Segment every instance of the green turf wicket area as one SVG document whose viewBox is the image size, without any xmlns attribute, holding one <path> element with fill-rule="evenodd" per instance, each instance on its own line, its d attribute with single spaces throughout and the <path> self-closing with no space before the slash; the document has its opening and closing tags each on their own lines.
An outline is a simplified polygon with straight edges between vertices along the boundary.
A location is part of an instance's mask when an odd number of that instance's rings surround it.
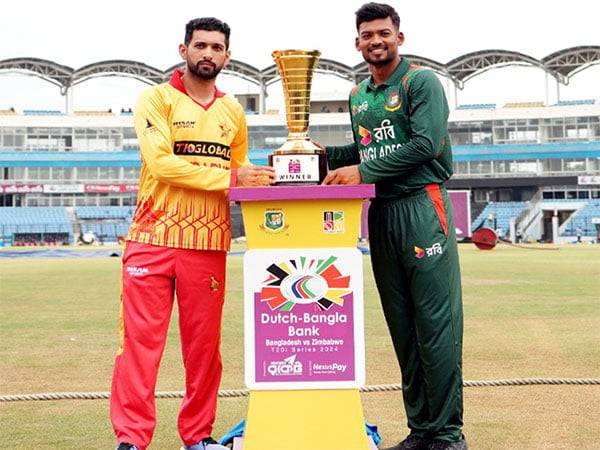
<svg viewBox="0 0 600 450">
<path fill-rule="evenodd" d="M 466 381 L 532 377 L 557 378 L 600 378 L 600 245 L 563 245 L 558 251 L 520 249 L 501 244 L 492 251 L 480 251 L 470 244 L 462 244 L 460 250 L 465 309 L 464 374 Z M 120 281 L 120 258 L 0 259 L 0 395 L 29 393 L 109 391 L 113 360 L 118 344 L 118 320 Z M 600 449 L 600 386 L 576 386 L 465 387 L 465 430 L 471 449 Z M 0 448 L 21 449 L 114 449 L 107 400 L 59 401 L 0 403 Z M 223 389 L 243 388 L 242 256 L 229 256 L 227 292 L 223 323 L 222 351 L 224 360 Z M 367 384 L 399 383 L 399 375 L 366 255 L 365 260 L 365 311 L 367 355 Z M 407 433 L 400 392 L 362 393 L 366 419 L 378 425 L 386 446 L 401 440 Z M 158 381 L 157 390 L 183 390 L 183 378 L 175 308 Z M 178 449 L 176 419 L 180 399 L 157 400 L 158 426 L 151 449 Z M 217 438 L 246 415 L 246 398 L 220 399 L 214 434 Z"/>
</svg>

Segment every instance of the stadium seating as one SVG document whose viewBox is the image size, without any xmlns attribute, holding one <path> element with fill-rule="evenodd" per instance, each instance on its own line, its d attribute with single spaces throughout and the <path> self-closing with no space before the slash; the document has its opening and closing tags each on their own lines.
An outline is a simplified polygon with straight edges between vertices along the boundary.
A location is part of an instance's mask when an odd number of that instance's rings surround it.
<svg viewBox="0 0 600 450">
<path fill-rule="evenodd" d="M 0 237 L 4 243 L 11 244 L 15 242 L 15 235 L 39 234 L 41 240 L 45 240 L 42 235 L 59 234 L 66 234 L 71 242 L 72 234 L 72 226 L 65 208 L 59 207 L 0 207 Z"/>
<path fill-rule="evenodd" d="M 590 105 L 594 105 L 596 100 L 592 99 L 584 99 L 582 100 L 563 100 L 559 101 L 553 105 L 551 106 L 571 106 Z"/>
<path fill-rule="evenodd" d="M 543 101 L 537 101 L 533 102 L 510 102 L 505 104 L 503 108 L 531 108 L 544 107 L 545 105 Z"/>
<path fill-rule="evenodd" d="M 526 202 L 490 202 L 472 223 L 472 229 L 473 231 L 482 226 L 493 228 L 500 231 L 499 235 L 503 237 L 508 235 L 510 230 L 510 222 L 512 218 L 516 219 L 523 210 L 529 204 Z"/>
<path fill-rule="evenodd" d="M 105 111 L 85 110 L 81 110 L 79 111 L 74 111 L 73 115 L 78 116 L 112 116 L 114 115 L 111 110 Z"/>
<path fill-rule="evenodd" d="M 596 225 L 592 223 L 592 218 L 600 218 L 600 200 L 593 200 L 588 202 L 585 206 L 577 211 L 572 215 L 563 231 L 561 232 L 561 236 L 577 236 L 579 229 L 582 236 L 586 236 L 595 237 L 597 234 Z"/>
<path fill-rule="evenodd" d="M 120 236 L 125 236 L 128 232 L 129 226 L 132 218 L 135 211 L 135 207 L 104 206 L 106 207 L 77 207 L 75 212 L 80 226 L 81 233 L 91 232 L 102 242 L 113 242 L 118 240 Z"/>
<path fill-rule="evenodd" d="M 123 219 L 130 220 L 136 208 L 132 206 L 118 207 L 120 206 L 107 206 L 101 207 L 91 206 L 89 207 L 77 207 L 75 212 L 77 217 L 84 220 L 95 219 L 101 220 L 108 219 Z"/>
<path fill-rule="evenodd" d="M 491 109 L 495 109 L 496 107 L 496 103 L 480 103 L 476 104 L 464 104 L 460 105 L 455 109 L 460 110 L 472 110 Z"/>
<path fill-rule="evenodd" d="M 86 223 L 81 225 L 81 233 L 91 232 L 102 241 L 117 241 L 119 236 L 123 236 L 127 235 L 130 223 L 122 221 L 120 222 L 94 222 Z"/>
<path fill-rule="evenodd" d="M 25 110 L 24 109 L 23 114 L 29 116 L 60 116 L 65 114 L 61 111 L 57 110 Z"/>
</svg>

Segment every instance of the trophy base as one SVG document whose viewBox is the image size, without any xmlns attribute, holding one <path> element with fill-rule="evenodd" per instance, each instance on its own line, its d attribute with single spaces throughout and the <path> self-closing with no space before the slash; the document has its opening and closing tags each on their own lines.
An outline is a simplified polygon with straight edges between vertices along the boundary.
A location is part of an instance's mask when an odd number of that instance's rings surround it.
<svg viewBox="0 0 600 450">
<path fill-rule="evenodd" d="M 313 152 L 302 152 L 300 153 L 286 153 L 280 154 L 276 153 L 269 156 L 269 165 L 274 167 L 276 176 L 275 186 L 290 186 L 313 185 L 321 184 L 327 173 L 327 158 L 324 152 L 317 153 Z"/>
</svg>

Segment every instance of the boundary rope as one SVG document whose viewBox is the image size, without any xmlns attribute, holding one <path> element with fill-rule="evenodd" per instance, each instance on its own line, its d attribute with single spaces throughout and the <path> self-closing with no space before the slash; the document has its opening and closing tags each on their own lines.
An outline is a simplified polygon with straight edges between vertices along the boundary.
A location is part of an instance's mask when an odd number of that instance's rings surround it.
<svg viewBox="0 0 600 450">
<path fill-rule="evenodd" d="M 466 380 L 462 383 L 464 387 L 487 387 L 510 386 L 551 385 L 600 385 L 600 378 L 518 378 L 514 379 L 482 380 Z M 21 394 L 11 395 L 0 395 L 0 402 L 35 401 L 68 400 L 87 400 L 110 399 L 110 392 L 59 392 L 57 393 Z M 368 393 L 373 392 L 379 392 L 402 391 L 402 384 L 383 384 L 381 385 L 371 385 L 361 388 L 360 392 Z M 219 391 L 218 397 L 223 398 L 232 398 L 247 397 L 250 391 L 246 389 L 234 389 L 232 390 L 223 390 Z M 155 393 L 155 397 L 160 399 L 169 398 L 183 398 L 184 391 L 160 391 Z"/>
</svg>

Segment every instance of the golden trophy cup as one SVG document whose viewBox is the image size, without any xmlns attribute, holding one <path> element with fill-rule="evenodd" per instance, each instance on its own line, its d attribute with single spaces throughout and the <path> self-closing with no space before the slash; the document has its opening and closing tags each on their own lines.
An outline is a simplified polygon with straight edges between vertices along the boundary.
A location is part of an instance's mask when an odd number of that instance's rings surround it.
<svg viewBox="0 0 600 450">
<path fill-rule="evenodd" d="M 286 142 L 269 156 L 269 164 L 274 167 L 276 174 L 276 185 L 284 185 L 319 184 L 327 174 L 327 163 L 325 150 L 314 144 L 308 137 L 311 86 L 313 73 L 320 56 L 320 50 L 279 50 L 272 53 L 281 77 L 284 91 L 286 108 L 286 117 L 289 134 Z"/>
</svg>

